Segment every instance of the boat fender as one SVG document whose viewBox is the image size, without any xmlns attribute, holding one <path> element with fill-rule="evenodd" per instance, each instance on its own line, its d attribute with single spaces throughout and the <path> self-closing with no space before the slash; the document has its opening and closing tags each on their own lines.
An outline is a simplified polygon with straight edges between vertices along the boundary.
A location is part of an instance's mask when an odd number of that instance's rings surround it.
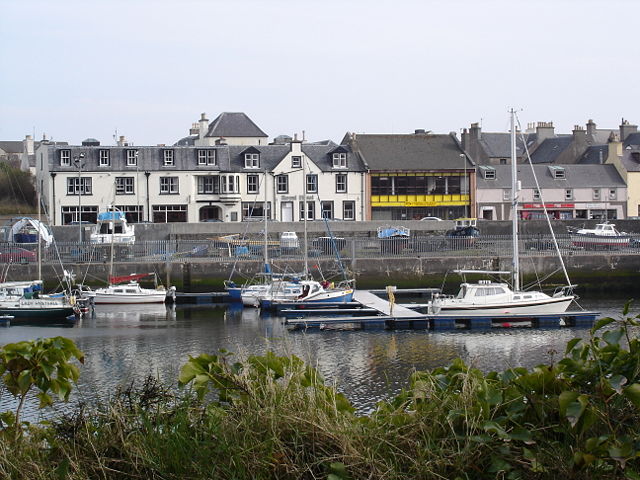
<svg viewBox="0 0 640 480">
<path fill-rule="evenodd" d="M 72 306 L 76 304 L 76 297 L 74 296 L 70 296 L 69 301 L 70 305 L 72 305 Z"/>
</svg>

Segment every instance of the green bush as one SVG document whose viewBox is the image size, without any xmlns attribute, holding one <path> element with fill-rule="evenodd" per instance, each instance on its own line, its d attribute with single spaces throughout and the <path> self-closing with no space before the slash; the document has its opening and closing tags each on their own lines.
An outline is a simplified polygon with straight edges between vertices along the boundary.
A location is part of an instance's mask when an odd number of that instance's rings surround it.
<svg viewBox="0 0 640 480">
<path fill-rule="evenodd" d="M 190 358 L 180 372 L 179 382 L 184 388 L 178 394 L 150 378 L 140 388 L 132 387 L 118 391 L 111 400 L 92 410 L 79 408 L 75 413 L 29 431 L 19 443 L 9 437 L 0 443 L 0 477 L 23 479 L 148 478 L 167 479 L 343 479 L 590 479 L 639 478 L 640 429 L 640 341 L 634 336 L 640 321 L 635 317 L 622 320 L 602 319 L 594 326 L 589 341 L 571 340 L 561 361 L 528 369 L 520 368 L 486 374 L 457 360 L 448 366 L 412 375 L 409 386 L 392 400 L 380 402 L 373 414 L 359 417 L 345 397 L 323 381 L 319 373 L 294 356 L 252 356 L 243 361 L 233 361 L 229 352 Z"/>
</svg>

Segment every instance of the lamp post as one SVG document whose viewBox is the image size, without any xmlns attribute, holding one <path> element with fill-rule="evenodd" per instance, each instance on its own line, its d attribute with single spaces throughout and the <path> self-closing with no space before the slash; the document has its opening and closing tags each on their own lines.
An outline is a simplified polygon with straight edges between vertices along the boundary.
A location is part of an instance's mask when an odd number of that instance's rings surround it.
<svg viewBox="0 0 640 480">
<path fill-rule="evenodd" d="M 461 192 L 465 194 L 465 190 L 468 196 L 469 190 L 467 184 L 467 178 L 466 159 L 466 155 L 464 154 L 460 154 L 460 158 L 462 159 L 464 168 L 464 175 L 463 180 L 461 184 Z M 464 214 L 465 218 L 468 217 L 467 208 L 467 202 L 465 199 L 464 208 Z"/>
<path fill-rule="evenodd" d="M 82 205 L 81 201 L 83 189 L 82 187 L 81 176 L 82 169 L 84 165 L 84 160 L 85 155 L 83 152 L 78 155 L 74 156 L 74 164 L 78 170 L 78 183 L 77 187 L 78 197 L 78 214 L 77 216 L 78 220 L 79 238 L 78 236 L 79 246 L 82 242 L 82 222 L 81 211 Z"/>
</svg>

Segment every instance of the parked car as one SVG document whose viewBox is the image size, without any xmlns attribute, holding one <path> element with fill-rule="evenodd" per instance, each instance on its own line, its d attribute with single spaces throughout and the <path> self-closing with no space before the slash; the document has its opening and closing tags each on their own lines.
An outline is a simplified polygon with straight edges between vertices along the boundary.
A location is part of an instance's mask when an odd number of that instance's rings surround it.
<svg viewBox="0 0 640 480">
<path fill-rule="evenodd" d="M 346 246 L 346 242 L 345 238 L 341 237 L 318 237 L 313 240 L 312 243 L 313 248 L 319 250 L 323 254 L 330 254 L 334 253 L 334 245 L 338 252 Z"/>
<path fill-rule="evenodd" d="M 442 219 L 438 217 L 431 216 L 427 216 L 420 219 L 420 221 L 442 221 Z"/>
<path fill-rule="evenodd" d="M 0 251 L 0 263 L 20 263 L 33 262 L 37 260 L 37 254 L 33 251 L 18 247 L 9 247 Z"/>
<path fill-rule="evenodd" d="M 480 232 L 477 227 L 469 225 L 469 226 L 460 227 L 446 232 L 446 237 L 449 247 L 453 249 L 471 248 L 475 245 L 477 237 L 480 237 Z"/>
</svg>

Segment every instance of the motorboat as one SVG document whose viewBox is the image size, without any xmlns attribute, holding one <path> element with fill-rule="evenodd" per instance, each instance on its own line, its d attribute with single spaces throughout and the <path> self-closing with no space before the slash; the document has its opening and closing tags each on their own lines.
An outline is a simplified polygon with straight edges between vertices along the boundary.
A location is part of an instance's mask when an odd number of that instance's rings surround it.
<svg viewBox="0 0 640 480">
<path fill-rule="evenodd" d="M 0 282 L 0 316 L 11 316 L 17 319 L 26 319 L 34 321 L 66 321 L 70 319 L 74 320 L 79 312 L 71 297 L 65 295 L 53 296 L 43 294 L 43 283 L 40 279 L 32 281 Z"/>
<path fill-rule="evenodd" d="M 172 286 L 167 289 L 163 286 L 159 285 L 154 288 L 143 288 L 138 282 L 139 279 L 152 276 L 156 279 L 155 273 L 147 273 L 143 274 L 134 274 L 116 277 L 110 276 L 108 286 L 83 292 L 87 297 L 91 298 L 94 304 L 139 304 L 164 303 L 168 300 L 175 299 L 175 294 L 176 288 Z"/>
<path fill-rule="evenodd" d="M 570 232 L 570 236 L 573 246 L 581 248 L 590 249 L 604 248 L 607 249 L 615 249 L 629 246 L 632 237 L 627 233 L 618 231 L 613 224 L 607 222 L 598 224 L 592 229 L 580 229 Z"/>
<path fill-rule="evenodd" d="M 108 244 L 129 245 L 135 243 L 135 225 L 129 225 L 123 212 L 109 205 L 108 211 L 99 213 L 96 226 L 94 230 L 90 235 L 90 242 L 94 244 Z"/>
<path fill-rule="evenodd" d="M 570 281 L 562 257 L 558 255 L 566 279 L 567 285 L 556 290 L 552 296 L 540 291 L 522 289 L 520 281 L 519 252 L 518 217 L 517 209 L 519 192 L 519 183 L 517 179 L 517 166 L 515 134 L 515 111 L 511 109 L 511 149 L 512 185 L 512 271 L 504 271 L 456 270 L 463 275 L 469 274 L 502 275 L 510 274 L 512 280 L 511 287 L 505 283 L 496 283 L 486 280 L 481 280 L 476 283 L 462 283 L 458 295 L 454 296 L 436 294 L 428 306 L 428 313 L 433 314 L 545 314 L 556 314 L 565 312 L 575 298 L 572 292 L 574 286 Z M 557 247 L 554 233 L 549 222 L 551 234 Z"/>
<path fill-rule="evenodd" d="M 437 294 L 429 305 L 429 313 L 446 315 L 483 314 L 497 314 L 501 315 L 514 313 L 523 314 L 542 314 L 547 313 L 552 314 L 566 311 L 574 297 L 570 295 L 566 295 L 564 290 L 560 290 L 552 296 L 540 291 L 520 291 L 514 292 L 507 283 L 499 283 L 481 279 L 478 283 L 462 283 L 458 294 L 456 297 Z"/>
</svg>

